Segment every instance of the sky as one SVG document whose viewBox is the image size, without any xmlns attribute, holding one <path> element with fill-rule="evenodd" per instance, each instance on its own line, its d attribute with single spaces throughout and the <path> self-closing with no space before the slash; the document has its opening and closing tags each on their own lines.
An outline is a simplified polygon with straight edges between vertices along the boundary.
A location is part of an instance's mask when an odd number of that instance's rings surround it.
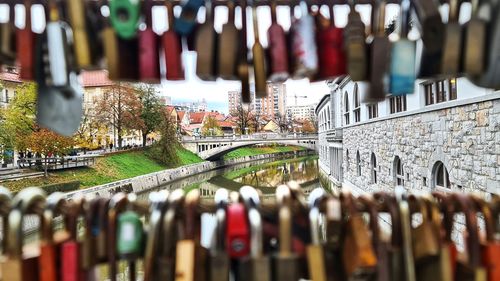
<svg viewBox="0 0 500 281">
<path fill-rule="evenodd" d="M 196 52 L 183 52 L 183 58 L 186 74 L 186 81 L 163 81 L 158 87 L 158 92 L 162 95 L 170 96 L 174 102 L 197 101 L 205 98 L 209 104 L 209 109 L 217 110 L 227 113 L 227 92 L 241 89 L 239 81 L 226 81 L 219 79 L 215 82 L 207 82 L 199 80 L 195 74 Z M 295 101 L 294 96 L 307 96 L 307 98 L 298 98 L 298 104 L 315 104 L 329 91 L 325 82 L 309 83 L 308 79 L 300 80 L 290 80 L 286 81 L 287 87 L 288 99 L 293 105 Z M 271 24 L 270 9 L 262 6 L 257 8 L 260 39 L 263 46 L 267 47 L 267 30 Z M 168 27 L 166 8 L 162 6 L 155 6 L 153 10 L 153 30 L 159 34 L 163 33 Z M 32 8 L 32 27 L 35 32 L 41 32 L 45 26 L 42 7 L 35 4 Z M 348 5 L 335 5 L 334 10 L 335 24 L 341 28 L 346 26 L 349 9 Z M 215 10 L 215 19 L 214 28 L 219 33 L 222 29 L 222 25 L 227 22 L 227 8 L 219 5 Z M 289 29 L 291 21 L 289 8 L 279 6 L 277 10 L 277 21 L 285 30 Z M 371 5 L 357 5 L 356 8 L 366 26 L 370 24 Z M 387 23 L 396 18 L 399 12 L 399 6 L 395 4 L 388 4 L 386 8 L 385 21 Z M 16 5 L 16 27 L 24 27 L 25 10 L 21 5 Z M 470 17 L 470 3 L 462 3 L 460 14 L 460 22 L 466 22 Z M 249 48 L 254 44 L 252 18 L 249 13 L 247 17 L 248 43 Z M 8 21 L 8 6 L 0 3 L 0 22 Z M 235 17 L 235 23 L 237 27 L 241 27 L 241 10 L 237 7 Z M 204 7 L 198 12 L 198 21 L 203 23 L 205 16 Z M 441 9 L 443 20 L 447 22 L 447 6 L 443 5 Z M 296 6 L 294 12 L 296 17 L 300 17 L 300 7 Z M 174 10 L 176 16 L 180 15 L 180 6 Z M 322 7 L 321 12 L 327 15 L 328 8 Z M 103 15 L 108 14 L 107 10 L 103 9 Z"/>
</svg>

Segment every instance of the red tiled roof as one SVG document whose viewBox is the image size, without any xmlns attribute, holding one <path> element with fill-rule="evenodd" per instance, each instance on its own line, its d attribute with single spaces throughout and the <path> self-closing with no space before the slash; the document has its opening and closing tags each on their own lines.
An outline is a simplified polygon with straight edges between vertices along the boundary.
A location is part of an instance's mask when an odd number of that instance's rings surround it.
<svg viewBox="0 0 500 281">
<path fill-rule="evenodd" d="M 175 108 L 176 107 L 170 106 L 166 106 L 167 113 L 170 114 Z"/>
<path fill-rule="evenodd" d="M 218 124 L 220 127 L 233 127 L 236 125 L 232 122 L 226 121 L 219 121 Z"/>
<path fill-rule="evenodd" d="M 2 71 L 1 73 L 0 71 L 0 80 L 5 81 L 13 82 L 18 83 L 22 83 L 21 79 L 20 81 L 19 73 L 7 72 Z"/>
<path fill-rule="evenodd" d="M 82 86 L 85 87 L 96 87 L 111 86 L 115 84 L 108 78 L 108 72 L 105 70 L 98 70 L 94 71 L 82 71 L 81 76 Z"/>
<path fill-rule="evenodd" d="M 178 115 L 180 120 L 182 120 L 186 112 L 184 111 L 177 111 Z"/>
<path fill-rule="evenodd" d="M 190 123 L 193 124 L 201 124 L 203 122 L 206 112 L 193 112 L 195 113 L 190 113 Z"/>
</svg>

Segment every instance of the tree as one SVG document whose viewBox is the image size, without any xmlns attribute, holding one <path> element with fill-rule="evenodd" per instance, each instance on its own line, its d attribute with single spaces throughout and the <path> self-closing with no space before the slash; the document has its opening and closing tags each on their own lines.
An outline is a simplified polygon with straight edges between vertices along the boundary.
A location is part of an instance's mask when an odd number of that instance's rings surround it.
<svg viewBox="0 0 500 281">
<path fill-rule="evenodd" d="M 155 89 L 152 85 L 142 84 L 136 87 L 137 94 L 141 102 L 141 112 L 140 117 L 142 120 L 142 127 L 140 128 L 143 140 L 143 146 L 146 146 L 147 135 L 155 131 L 160 127 L 162 120 L 162 113 L 163 107 L 159 98 L 156 94 Z"/>
<path fill-rule="evenodd" d="M 144 123 L 141 117 L 142 107 L 141 102 L 134 88 L 127 84 L 119 83 L 108 88 L 96 105 L 96 114 L 97 120 L 113 128 L 116 132 L 118 140 L 117 147 L 121 148 L 123 136 L 127 130 L 139 130 L 144 127 Z"/>
<path fill-rule="evenodd" d="M 275 120 L 278 125 L 280 129 L 280 133 L 284 133 L 289 131 L 289 127 L 291 126 L 291 122 L 289 118 L 285 115 L 279 113 L 275 115 Z"/>
<path fill-rule="evenodd" d="M 39 129 L 30 134 L 28 138 L 28 146 L 32 151 L 41 155 L 45 157 L 44 166 L 44 172 L 47 177 L 48 159 L 51 154 L 56 155 L 62 155 L 68 153 L 71 148 L 73 147 L 74 143 L 73 139 L 69 137 L 62 136 L 54 132 L 47 129 Z"/>
<path fill-rule="evenodd" d="M 86 109 L 83 114 L 82 119 L 80 126 L 78 130 L 74 135 L 75 145 L 85 150 L 86 149 L 90 150 L 95 149 L 101 145 L 102 137 L 106 134 L 107 128 L 100 122 L 94 118 L 91 113 L 93 109 Z"/>
<path fill-rule="evenodd" d="M 161 139 L 151 147 L 148 151 L 149 156 L 154 159 L 158 162 L 165 165 L 169 167 L 175 167 L 179 162 L 179 158 L 177 154 L 180 144 L 177 135 L 176 126 L 175 121 L 170 118 L 169 114 L 164 111 L 159 115 L 163 118 L 159 130 L 161 135 Z"/>
<path fill-rule="evenodd" d="M 235 111 L 231 112 L 231 116 L 235 117 L 235 123 L 241 134 L 244 134 L 246 128 L 250 129 L 253 125 L 255 121 L 255 118 L 252 113 L 251 110 L 250 106 L 247 106 L 240 104 Z"/>
<path fill-rule="evenodd" d="M 305 133 L 316 133 L 317 131 L 315 123 L 312 119 L 304 119 L 302 125 L 302 131 Z"/>
<path fill-rule="evenodd" d="M 36 101 L 37 89 L 35 83 L 24 83 L 16 88 L 16 94 L 11 101 L 7 108 L 0 110 L 0 143 L 4 145 L 5 148 L 10 149 L 26 150 L 27 138 L 35 129 L 36 107 Z"/>
<path fill-rule="evenodd" d="M 221 128 L 218 123 L 217 119 L 214 117 L 209 115 L 203 124 L 202 131 L 202 135 L 206 136 L 211 135 L 219 136 L 223 135 L 223 132 Z"/>
</svg>

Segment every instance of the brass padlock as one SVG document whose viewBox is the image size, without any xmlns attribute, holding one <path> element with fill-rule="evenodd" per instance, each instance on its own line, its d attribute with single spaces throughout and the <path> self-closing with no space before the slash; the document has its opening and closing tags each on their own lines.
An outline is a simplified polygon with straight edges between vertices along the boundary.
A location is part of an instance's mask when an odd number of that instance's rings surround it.
<svg viewBox="0 0 500 281">
<path fill-rule="evenodd" d="M 24 233 L 23 232 L 23 226 L 24 216 L 32 214 L 42 215 L 45 201 L 45 194 L 40 188 L 26 188 L 19 192 L 12 201 L 13 208 L 8 217 L 8 226 L 6 235 L 7 245 L 5 252 L 5 256 L 1 263 L 3 278 L 2 280 L 17 281 L 39 281 L 39 269 L 38 265 L 39 249 L 36 245 L 29 245 L 23 246 Z"/>
<path fill-rule="evenodd" d="M 16 38 L 15 17 L 15 13 L 14 2 L 9 5 L 9 17 L 8 21 L 0 24 L 0 63 L 5 65 L 9 65 L 13 66 L 15 62 L 16 56 Z"/>
<path fill-rule="evenodd" d="M 233 80 L 237 80 L 237 68 L 236 70 L 239 50 L 238 51 L 239 44 L 238 40 L 240 35 L 239 32 L 234 23 L 235 3 L 231 0 L 227 2 L 228 14 L 228 22 L 222 26 L 222 31 L 218 37 L 218 63 L 217 65 L 218 69 L 217 73 L 222 79 Z"/>
<path fill-rule="evenodd" d="M 217 206 L 215 214 L 216 224 L 211 241 L 209 261 L 209 276 L 208 280 L 213 281 L 229 281 L 230 275 L 230 261 L 227 251 L 226 253 L 225 237 L 227 221 L 226 209 L 229 202 L 229 194 L 227 190 L 223 188 L 219 188 L 215 193 L 214 197 L 214 201 Z"/>
<path fill-rule="evenodd" d="M 471 3 L 472 8 L 471 11 L 471 19 L 465 24 L 465 32 L 463 56 L 463 71 L 469 76 L 476 77 L 484 72 L 485 68 L 485 59 L 487 51 L 486 46 L 487 40 L 486 36 L 487 26 L 487 22 L 478 15 L 480 0 L 472 0 Z"/>
<path fill-rule="evenodd" d="M 462 46 L 462 28 L 458 22 L 458 18 L 460 9 L 460 4 L 459 0 L 451 0 L 449 3 L 449 15 L 448 22 L 446 26 L 445 33 L 443 49 L 443 55 L 441 65 L 441 73 L 447 77 L 455 77 L 459 74 L 460 70 L 460 58 Z"/>
<path fill-rule="evenodd" d="M 71 26 L 73 31 L 74 49 L 76 64 L 80 69 L 87 69 L 92 67 L 92 60 L 90 48 L 89 40 L 86 23 L 86 17 L 85 15 L 86 11 L 84 1 L 76 0 L 69 0 L 67 3 L 67 7 Z"/>
<path fill-rule="evenodd" d="M 319 205 L 326 195 L 323 188 L 315 188 L 310 194 L 308 198 L 310 206 L 309 217 L 310 228 L 311 234 L 311 244 L 307 246 L 307 256 L 308 266 L 310 278 L 313 281 L 324 281 L 328 280 L 327 275 L 325 260 L 325 256 L 322 244 L 320 238 L 320 214 Z"/>
<path fill-rule="evenodd" d="M 249 76 L 250 74 L 248 60 L 248 53 L 247 30 L 247 22 L 246 11 L 247 7 L 246 0 L 242 0 L 240 4 L 241 11 L 242 25 L 240 39 L 241 41 L 239 49 L 238 59 L 238 68 L 237 70 L 239 78 L 241 82 L 241 97 L 243 103 L 250 103 L 251 101 L 250 87 Z"/>
<path fill-rule="evenodd" d="M 196 35 L 195 49 L 197 53 L 196 68 L 196 73 L 198 77 L 202 80 L 211 81 L 215 81 L 216 77 L 215 73 L 216 69 L 216 41 L 217 41 L 216 34 L 214 27 L 214 8 L 212 5 L 212 0 L 206 0 L 205 3 L 206 14 L 206 18 L 205 23 L 198 28 Z"/>
<path fill-rule="evenodd" d="M 8 231 L 8 216 L 11 210 L 11 206 L 12 196 L 11 192 L 6 188 L 0 185 L 0 216 L 2 220 L 2 225 L 3 237 L 1 241 L 1 247 L 2 251 L 0 254 L 0 261 L 2 261 L 6 258 L 5 255 L 8 240 L 6 238 L 6 234 Z M 0 265 L 0 280 L 5 280 L 2 277 L 2 268 Z"/>
<path fill-rule="evenodd" d="M 257 8 L 254 2 L 252 8 L 252 16 L 254 39 L 254 44 L 252 48 L 253 60 L 253 65 L 255 85 L 255 92 L 256 98 L 264 98 L 268 96 L 267 82 L 265 54 L 264 49 L 260 42 L 258 26 L 257 13 Z"/>
</svg>

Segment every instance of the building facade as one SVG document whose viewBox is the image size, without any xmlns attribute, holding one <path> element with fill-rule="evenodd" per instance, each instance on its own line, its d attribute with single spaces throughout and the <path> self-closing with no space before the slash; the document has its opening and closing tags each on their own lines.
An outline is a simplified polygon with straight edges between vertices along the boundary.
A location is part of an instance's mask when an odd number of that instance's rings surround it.
<svg viewBox="0 0 500 281">
<path fill-rule="evenodd" d="M 315 109 L 316 105 L 290 105 L 286 107 L 288 119 L 289 118 L 292 120 L 314 120 L 315 118 Z"/>
<path fill-rule="evenodd" d="M 0 71 L 0 81 L 1 85 L 0 96 L 0 108 L 5 108 L 10 102 L 16 93 L 16 89 L 22 82 L 19 77 L 18 71 L 14 68 L 9 68 L 4 71 Z"/>
<path fill-rule="evenodd" d="M 267 91 L 268 95 L 264 98 L 253 98 L 252 100 L 254 105 L 253 108 L 255 111 L 255 113 L 261 116 L 265 116 L 274 117 L 279 115 L 284 117 L 286 113 L 286 84 L 271 83 L 267 83 Z"/>
<path fill-rule="evenodd" d="M 500 194 L 500 92 L 476 87 L 465 78 L 430 81 L 416 81 L 414 93 L 403 96 L 389 96 L 383 101 L 371 104 L 363 103 L 364 97 L 369 90 L 367 84 L 352 81 L 347 76 L 330 82 L 330 94 L 324 97 L 316 108 L 319 132 L 320 169 L 334 184 L 365 191 L 387 190 L 399 185 L 409 190 L 472 190 Z"/>
</svg>

